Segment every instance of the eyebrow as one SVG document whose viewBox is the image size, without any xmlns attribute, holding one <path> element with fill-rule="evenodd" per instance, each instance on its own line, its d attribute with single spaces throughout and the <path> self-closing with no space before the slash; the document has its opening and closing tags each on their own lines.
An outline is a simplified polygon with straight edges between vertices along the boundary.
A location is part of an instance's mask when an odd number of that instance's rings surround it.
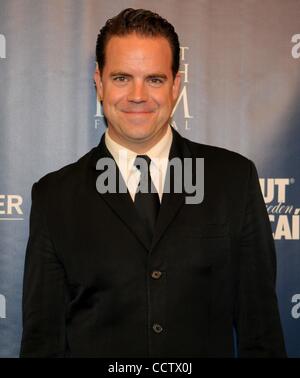
<svg viewBox="0 0 300 378">
<path fill-rule="evenodd" d="M 114 71 L 116 72 L 111 72 L 109 76 L 111 77 L 120 76 L 132 77 L 134 76 L 125 72 L 119 71 Z M 166 75 L 162 73 L 153 73 L 146 76 L 148 78 L 156 78 L 167 79 L 167 75 Z"/>
<path fill-rule="evenodd" d="M 156 73 L 152 74 L 146 76 L 149 78 L 158 78 L 167 79 L 167 76 L 165 74 L 159 73 Z"/>
</svg>

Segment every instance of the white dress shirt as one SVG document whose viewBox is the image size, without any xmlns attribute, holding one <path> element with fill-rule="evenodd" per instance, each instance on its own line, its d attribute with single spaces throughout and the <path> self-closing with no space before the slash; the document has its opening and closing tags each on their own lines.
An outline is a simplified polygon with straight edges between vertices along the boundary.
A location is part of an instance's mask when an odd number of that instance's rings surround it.
<svg viewBox="0 0 300 378">
<path fill-rule="evenodd" d="M 135 195 L 140 179 L 140 170 L 134 166 L 134 162 L 138 154 L 135 152 L 124 147 L 116 142 L 110 137 L 108 128 L 105 133 L 105 143 L 107 147 L 117 164 L 126 185 L 133 201 L 134 201 Z M 161 203 L 168 163 L 168 159 L 173 137 L 171 127 L 169 124 L 166 133 L 158 143 L 142 155 L 148 155 L 151 160 L 150 173 L 152 181 L 158 193 L 160 201 Z"/>
</svg>

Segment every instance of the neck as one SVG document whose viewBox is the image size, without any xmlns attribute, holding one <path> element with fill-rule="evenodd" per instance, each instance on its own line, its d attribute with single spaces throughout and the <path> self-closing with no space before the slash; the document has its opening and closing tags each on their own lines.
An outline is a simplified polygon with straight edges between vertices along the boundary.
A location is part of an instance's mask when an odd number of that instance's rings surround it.
<svg viewBox="0 0 300 378">
<path fill-rule="evenodd" d="M 140 155 L 140 154 L 144 154 L 148 151 L 160 141 L 165 135 L 169 126 L 167 125 L 162 127 L 156 134 L 152 136 L 147 140 L 128 140 L 124 138 L 119 138 L 108 126 L 108 133 L 112 140 L 124 147 Z"/>
</svg>

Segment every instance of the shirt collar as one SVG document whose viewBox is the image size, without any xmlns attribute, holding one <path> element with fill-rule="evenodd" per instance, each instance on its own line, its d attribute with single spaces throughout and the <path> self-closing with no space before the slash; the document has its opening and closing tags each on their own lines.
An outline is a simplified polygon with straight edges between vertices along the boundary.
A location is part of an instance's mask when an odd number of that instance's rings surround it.
<svg viewBox="0 0 300 378">
<path fill-rule="evenodd" d="M 168 158 L 172 142 L 173 135 L 169 124 L 166 132 L 159 142 L 146 152 L 144 154 L 149 156 L 152 161 L 153 161 L 154 165 L 160 165 L 159 162 L 163 162 Z M 127 156 L 127 162 L 128 166 L 132 167 L 134 161 L 137 155 L 137 153 L 131 150 L 126 148 L 115 141 L 111 138 L 109 134 L 107 129 L 105 133 L 105 143 L 109 151 L 112 155 L 119 167 L 120 165 L 120 160 Z"/>
</svg>

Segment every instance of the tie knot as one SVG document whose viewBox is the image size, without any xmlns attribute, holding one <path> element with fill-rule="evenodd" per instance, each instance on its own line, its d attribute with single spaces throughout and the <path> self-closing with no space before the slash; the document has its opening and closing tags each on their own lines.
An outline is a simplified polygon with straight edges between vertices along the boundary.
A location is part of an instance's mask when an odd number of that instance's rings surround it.
<svg viewBox="0 0 300 378">
<path fill-rule="evenodd" d="M 151 165 L 151 160 L 149 156 L 147 155 L 137 155 L 135 160 L 134 163 L 135 167 L 141 171 L 149 171 L 150 163 Z"/>
</svg>

